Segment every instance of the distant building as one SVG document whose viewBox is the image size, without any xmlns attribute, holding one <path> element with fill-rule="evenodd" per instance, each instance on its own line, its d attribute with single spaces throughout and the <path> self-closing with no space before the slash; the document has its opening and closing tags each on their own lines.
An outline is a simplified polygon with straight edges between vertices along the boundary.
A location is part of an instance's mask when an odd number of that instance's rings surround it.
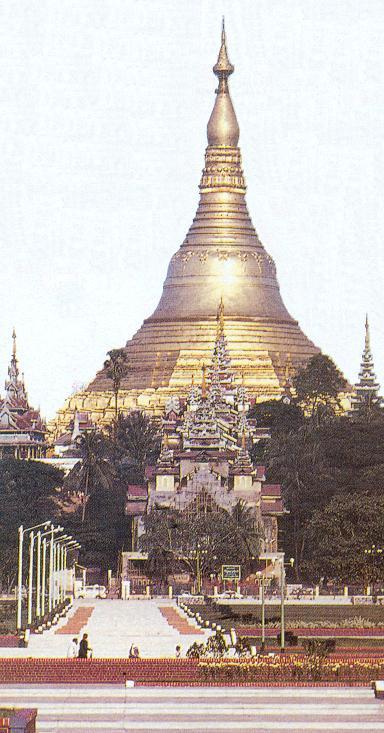
<svg viewBox="0 0 384 733">
<path fill-rule="evenodd" d="M 75 458 L 79 459 L 80 455 L 78 440 L 85 432 L 96 429 L 91 420 L 88 412 L 75 410 L 73 418 L 70 422 L 67 430 L 58 437 L 54 443 L 54 456 L 58 458 Z"/>
<path fill-rule="evenodd" d="M 365 343 L 359 373 L 359 380 L 354 386 L 354 393 L 351 398 L 351 414 L 357 413 L 362 409 L 368 409 L 381 406 L 383 399 L 379 395 L 380 385 L 377 381 L 374 369 L 374 365 L 370 342 L 370 334 L 368 316 L 366 316 L 365 329 Z"/>
<path fill-rule="evenodd" d="M 33 409 L 29 404 L 24 382 L 24 375 L 20 376 L 16 351 L 16 334 L 14 329 L 12 336 L 13 342 L 12 355 L 8 372 L 8 378 L 5 384 L 5 397 L 0 400 L 0 458 L 11 457 L 23 459 L 37 459 L 45 457 L 47 449 L 46 434 L 46 425 L 38 410 Z"/>
<path fill-rule="evenodd" d="M 142 516 L 155 508 L 169 508 L 192 515 L 223 510 L 232 511 L 240 499 L 245 507 L 253 510 L 255 521 L 261 531 L 263 552 L 277 552 L 277 520 L 284 512 L 280 485 L 266 485 L 264 467 L 252 463 L 248 448 L 259 439 L 268 436 L 268 431 L 257 428 L 255 421 L 248 417 L 250 402 L 243 383 L 236 383 L 232 373 L 224 331 L 224 307 L 221 301 L 218 315 L 216 339 L 210 369 L 203 367 L 202 386 L 197 386 L 193 380 L 186 400 L 173 397 L 167 402 L 162 425 L 162 450 L 156 465 L 146 467 L 147 486 L 129 486 L 127 496 L 126 513 L 133 518 L 134 550 L 143 527 Z"/>
</svg>

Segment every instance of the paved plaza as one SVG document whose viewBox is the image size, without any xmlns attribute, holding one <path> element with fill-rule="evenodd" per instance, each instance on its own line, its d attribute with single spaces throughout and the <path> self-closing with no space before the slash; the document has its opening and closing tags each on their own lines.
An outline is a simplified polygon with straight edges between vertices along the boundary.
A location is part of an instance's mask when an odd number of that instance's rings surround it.
<svg viewBox="0 0 384 733">
<path fill-rule="evenodd" d="M 38 708 L 37 733 L 72 733 L 106 731 L 113 733 L 143 731 L 254 731 L 262 732 L 336 731 L 340 733 L 384 731 L 384 701 L 376 700 L 370 688 L 321 688 L 183 687 L 126 687 L 123 683 L 106 685 L 66 684 L 3 684 L 0 690 L 0 706 Z M 176 644 L 180 644 L 184 652 L 193 641 L 202 641 L 207 636 L 170 600 L 86 600 L 75 601 L 68 615 L 58 626 L 42 635 L 32 635 L 28 649 L 1 649 L 2 656 L 37 657 L 65 657 L 68 643 L 72 636 L 88 632 L 96 658 L 127 657 L 132 643 L 138 646 L 143 657 L 174 657 Z"/>
<path fill-rule="evenodd" d="M 259 733 L 277 731 L 281 733 L 333 731 L 340 733 L 384 731 L 384 701 L 375 700 L 371 689 L 347 688 L 294 688 L 126 688 L 122 686 L 10 686 L 4 685 L 0 691 L 0 704 L 39 708 L 37 733 L 89 733 L 99 731 L 114 733 L 142 731 L 209 731 L 213 733 L 232 731 L 255 731 Z"/>
<path fill-rule="evenodd" d="M 166 599 L 158 600 L 96 600 L 86 599 L 75 601 L 66 618 L 61 620 L 57 626 L 40 635 L 32 633 L 27 649 L 0 648 L 0 656 L 17 657 L 65 657 L 68 645 L 73 636 L 81 637 L 84 632 L 88 633 L 90 643 L 95 658 L 127 658 L 132 643 L 138 647 L 142 657 L 174 657 L 176 645 L 180 645 L 184 654 L 193 641 L 205 641 L 210 632 L 202 632 L 193 619 L 188 618 L 177 606 L 175 601 Z M 173 609 L 180 619 L 179 630 L 172 625 L 169 609 Z M 185 626 L 188 622 L 188 634 Z"/>
</svg>

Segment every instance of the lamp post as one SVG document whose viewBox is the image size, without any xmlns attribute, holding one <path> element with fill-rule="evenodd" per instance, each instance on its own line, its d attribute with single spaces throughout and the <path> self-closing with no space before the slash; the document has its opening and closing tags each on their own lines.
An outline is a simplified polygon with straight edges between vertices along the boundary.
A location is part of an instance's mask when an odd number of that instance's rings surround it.
<svg viewBox="0 0 384 733">
<path fill-rule="evenodd" d="M 23 564 L 23 548 L 24 534 L 27 532 L 31 532 L 41 527 L 47 528 L 50 523 L 49 519 L 46 521 L 28 528 L 24 528 L 21 524 L 18 530 L 18 564 L 17 597 L 16 626 L 18 631 L 20 631 L 22 627 L 22 586 Z"/>
<path fill-rule="evenodd" d="M 51 609 L 54 610 L 60 601 L 60 582 L 61 578 L 60 573 L 60 561 L 61 543 L 64 541 L 73 539 L 70 535 L 65 534 L 58 537 L 51 539 L 52 543 L 52 562 L 50 575 L 51 575 L 50 581 L 51 593 Z"/>
<path fill-rule="evenodd" d="M 263 652 L 265 651 L 265 581 L 263 572 L 258 572 L 257 575 L 259 579 L 261 591 L 261 644 L 260 651 Z"/>
<path fill-rule="evenodd" d="M 53 556 L 53 571 L 55 575 L 52 580 L 53 588 L 53 608 L 55 608 L 57 604 L 64 601 L 65 591 L 65 578 L 67 558 L 67 549 L 71 549 L 80 548 L 80 544 L 69 535 L 65 534 L 54 539 Z"/>
<path fill-rule="evenodd" d="M 55 528 L 52 524 L 51 526 L 50 534 L 49 563 L 48 588 L 48 612 L 51 613 L 53 608 L 53 589 L 54 567 L 54 545 L 55 533 L 58 532 L 63 531 L 63 527 L 59 526 Z"/>
<path fill-rule="evenodd" d="M 65 599 L 66 592 L 67 570 L 67 565 L 68 551 L 75 549 L 80 548 L 80 545 L 75 540 L 71 539 L 71 540 L 61 543 L 61 571 L 60 578 L 61 576 L 60 591 L 60 601 L 63 603 Z"/>
<path fill-rule="evenodd" d="M 364 553 L 366 560 L 370 563 L 371 567 L 369 582 L 372 588 L 372 595 L 375 595 L 375 588 L 376 574 L 377 563 L 383 559 L 383 554 L 384 552 L 382 548 L 373 544 L 368 548 L 364 549 Z"/>
<path fill-rule="evenodd" d="M 47 542 L 44 536 L 42 543 L 42 550 L 43 554 L 42 559 L 42 584 L 41 607 L 41 616 L 44 617 L 45 613 L 45 603 L 46 581 L 46 558 Z"/>
<path fill-rule="evenodd" d="M 47 532 L 41 532 L 41 529 L 37 534 L 37 572 L 36 605 L 36 616 L 39 618 L 45 615 L 45 603 L 46 581 L 46 563 L 47 541 L 47 537 L 59 531 L 63 531 L 61 527 L 54 527 L 52 524 L 50 528 Z"/>
<path fill-rule="evenodd" d="M 285 649 L 285 567 L 286 565 L 284 561 L 285 559 L 285 553 L 282 553 L 280 561 L 281 563 L 281 573 L 280 577 L 281 583 L 281 652 L 284 653 Z M 287 563 L 287 567 L 293 567 L 294 563 L 294 558 L 290 558 L 289 563 Z"/>
<path fill-rule="evenodd" d="M 29 535 L 30 540 L 29 545 L 29 559 L 28 582 L 28 590 L 27 613 L 27 627 L 30 627 L 32 623 L 32 615 L 33 577 L 34 543 L 35 536 L 32 530 Z"/>
</svg>

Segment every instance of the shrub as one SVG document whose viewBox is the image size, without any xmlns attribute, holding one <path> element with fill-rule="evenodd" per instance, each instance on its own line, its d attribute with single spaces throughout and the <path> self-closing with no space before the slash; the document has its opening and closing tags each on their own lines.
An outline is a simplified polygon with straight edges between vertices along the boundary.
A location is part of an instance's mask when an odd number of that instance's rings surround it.
<svg viewBox="0 0 384 733">
<path fill-rule="evenodd" d="M 290 631 L 286 631 L 285 634 L 285 641 L 286 645 L 291 646 L 297 646 L 298 642 L 298 637 Z M 280 647 L 281 644 L 281 631 L 277 636 L 277 642 Z"/>
</svg>

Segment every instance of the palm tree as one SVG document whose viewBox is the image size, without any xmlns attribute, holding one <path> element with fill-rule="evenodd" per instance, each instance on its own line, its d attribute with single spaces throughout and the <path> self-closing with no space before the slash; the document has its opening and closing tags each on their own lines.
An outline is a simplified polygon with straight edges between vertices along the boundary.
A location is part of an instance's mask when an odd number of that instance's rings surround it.
<svg viewBox="0 0 384 733">
<path fill-rule="evenodd" d="M 126 359 L 126 353 L 123 348 L 110 350 L 107 354 L 110 357 L 104 363 L 104 367 L 106 370 L 107 377 L 111 379 L 113 383 L 113 389 L 115 400 L 115 422 L 117 421 L 118 415 L 118 395 L 120 390 L 121 382 L 127 370 Z"/>
<path fill-rule="evenodd" d="M 100 489 L 109 490 L 112 488 L 114 481 L 114 472 L 112 467 L 106 458 L 107 445 L 104 435 L 95 429 L 82 434 L 78 440 L 78 446 L 81 455 L 81 459 L 74 467 L 68 477 L 66 486 L 74 490 L 83 492 L 82 511 L 82 517 L 81 522 L 84 523 L 86 508 L 89 498 Z"/>
<path fill-rule="evenodd" d="M 239 499 L 233 509 L 232 514 L 232 518 L 236 528 L 236 541 L 240 551 L 243 555 L 243 563 L 245 564 L 253 558 L 258 556 L 260 549 L 260 542 L 261 530 L 255 514 L 254 508 L 247 506 L 244 500 Z"/>
<path fill-rule="evenodd" d="M 160 450 L 160 438 L 158 426 L 156 422 L 141 411 L 133 411 L 125 416 L 119 415 L 116 424 L 116 433 L 115 431 L 117 459 L 120 464 L 120 468 L 128 469 L 130 480 L 139 483 L 144 483 L 146 466 L 157 460 Z"/>
</svg>

